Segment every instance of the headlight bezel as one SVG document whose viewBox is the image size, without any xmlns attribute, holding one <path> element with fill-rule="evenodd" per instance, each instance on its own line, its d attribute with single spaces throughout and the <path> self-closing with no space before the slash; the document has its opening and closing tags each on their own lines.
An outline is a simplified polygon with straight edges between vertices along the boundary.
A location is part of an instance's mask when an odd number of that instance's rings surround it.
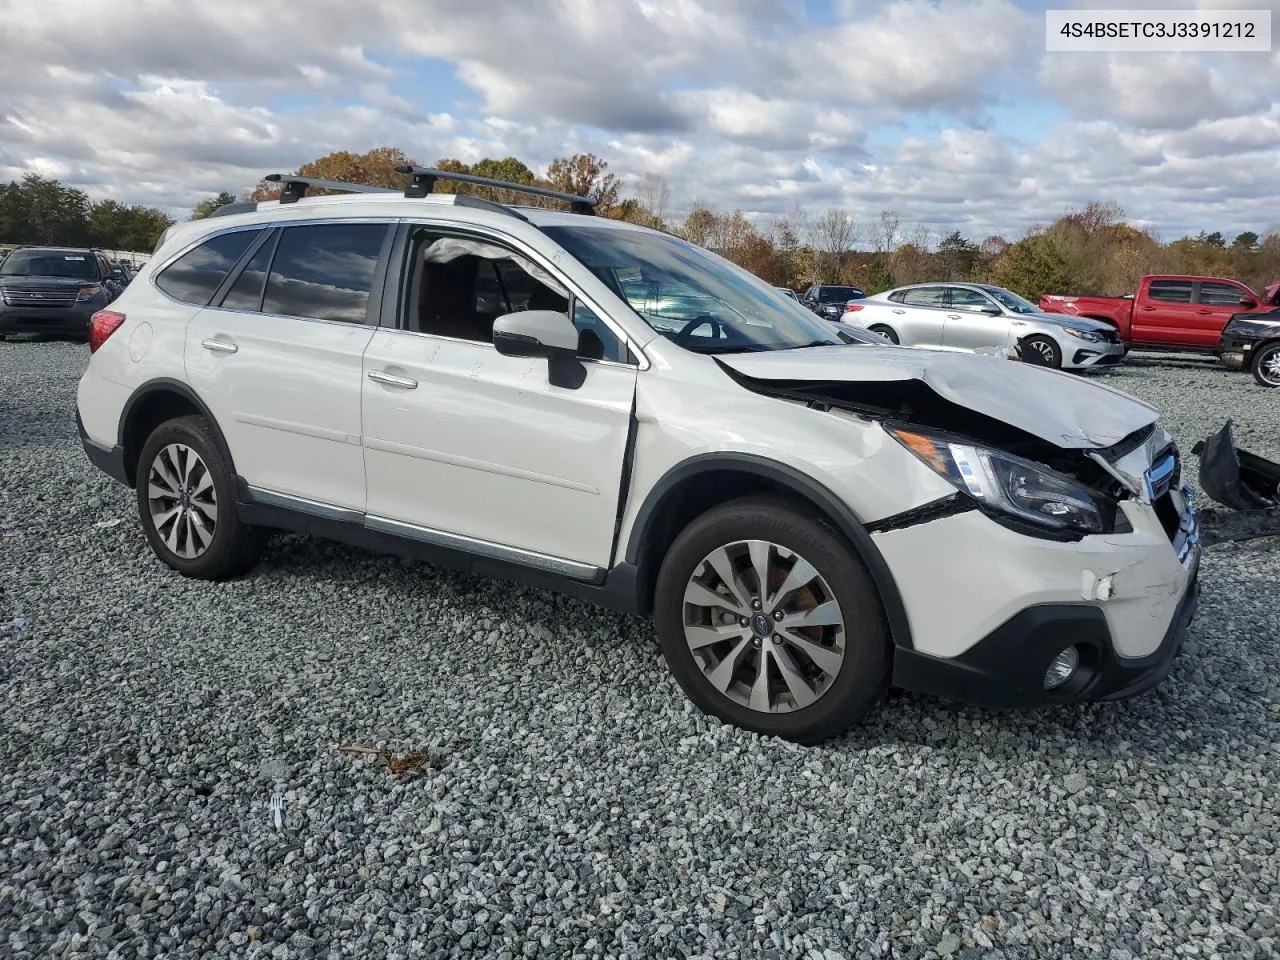
<svg viewBox="0 0 1280 960">
<path fill-rule="evenodd" d="M 1063 327 L 1067 334 L 1087 342 L 1095 343 L 1104 341 L 1102 336 L 1096 332 L 1081 330 L 1069 327 Z"/>
<path fill-rule="evenodd" d="M 1041 463 L 977 441 L 969 437 L 907 423 L 884 421 L 883 426 L 886 432 L 926 467 L 953 486 L 959 495 L 990 519 L 1017 532 L 1045 539 L 1073 542 L 1088 536 L 1121 532 L 1117 521 L 1121 514 L 1117 500 L 1103 491 Z M 1026 489 L 1011 491 L 1009 485 L 1021 474 L 1035 475 L 1045 492 L 1056 492 L 1060 497 L 1059 506 L 1073 497 L 1078 501 L 1073 510 L 1055 517 L 1027 506 L 1029 499 Z M 1080 517 L 1093 517 L 1093 522 L 1081 522 Z"/>
<path fill-rule="evenodd" d="M 82 284 L 77 294 L 76 302 L 87 302 L 98 296 L 104 289 L 101 283 Z"/>
</svg>

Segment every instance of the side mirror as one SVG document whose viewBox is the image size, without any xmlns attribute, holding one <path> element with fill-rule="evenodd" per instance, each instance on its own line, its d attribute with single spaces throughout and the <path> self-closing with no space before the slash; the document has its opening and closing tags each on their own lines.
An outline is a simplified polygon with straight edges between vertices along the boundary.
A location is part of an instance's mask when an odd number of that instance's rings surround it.
<svg viewBox="0 0 1280 960">
<path fill-rule="evenodd" d="M 1246 296 L 1240 298 L 1239 305 L 1248 308 L 1253 308 L 1258 305 L 1256 300 L 1250 297 Z"/>
<path fill-rule="evenodd" d="M 1000 316 L 1002 312 L 1001 308 L 993 304 L 984 304 L 979 309 L 980 313 L 990 316 Z"/>
<path fill-rule="evenodd" d="M 493 344 L 499 354 L 514 357 L 545 357 L 548 361 L 549 382 L 554 386 L 576 390 L 585 382 L 586 369 L 578 357 L 579 333 L 566 313 L 543 310 L 513 312 L 500 316 L 493 323 Z"/>
</svg>

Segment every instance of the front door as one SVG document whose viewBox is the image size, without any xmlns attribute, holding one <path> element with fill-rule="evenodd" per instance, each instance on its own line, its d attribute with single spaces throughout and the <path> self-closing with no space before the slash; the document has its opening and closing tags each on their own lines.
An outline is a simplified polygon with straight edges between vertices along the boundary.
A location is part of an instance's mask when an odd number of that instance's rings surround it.
<svg viewBox="0 0 1280 960">
<path fill-rule="evenodd" d="M 388 531 L 575 575 L 610 564 L 637 372 L 620 340 L 557 278 L 536 265 L 515 247 L 436 228 L 414 227 L 403 245 L 404 290 L 399 303 L 400 329 L 379 329 L 365 353 L 363 382 L 363 432 L 370 524 Z M 581 332 L 588 376 L 577 390 L 552 386 L 545 359 L 505 357 L 492 347 L 492 322 L 502 314 L 524 309 L 570 310 Z"/>
<path fill-rule="evenodd" d="M 373 334 L 378 296 L 371 296 L 391 231 L 389 223 L 333 223 L 291 226 L 271 232 L 213 304 L 197 313 L 187 328 L 185 351 L 188 381 L 209 407 L 224 434 L 238 473 L 255 489 L 363 511 L 365 478 L 360 436 L 362 356 Z"/>
<path fill-rule="evenodd" d="M 976 290 L 963 287 L 948 287 L 950 309 L 946 312 L 944 344 L 949 347 L 968 349 L 1005 346 L 1008 341 L 1011 320 L 1002 309 L 995 316 L 981 311 L 994 307 L 999 308 L 995 301 Z"/>
<path fill-rule="evenodd" d="M 1140 298 L 1133 308 L 1131 338 L 1136 343 L 1163 345 L 1175 345 L 1196 341 L 1188 339 L 1204 320 L 1196 315 L 1197 306 L 1193 302 L 1193 282 L 1189 280 L 1171 279 L 1155 279 L 1148 283 L 1146 295 Z"/>
</svg>

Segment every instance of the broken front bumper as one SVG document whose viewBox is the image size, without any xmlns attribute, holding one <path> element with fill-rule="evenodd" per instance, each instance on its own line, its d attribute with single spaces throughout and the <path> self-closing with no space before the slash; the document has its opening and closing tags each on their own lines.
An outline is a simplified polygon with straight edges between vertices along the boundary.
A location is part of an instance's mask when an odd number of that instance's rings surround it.
<svg viewBox="0 0 1280 960">
<path fill-rule="evenodd" d="M 912 554 L 923 593 L 908 585 L 903 591 L 916 647 L 894 649 L 893 684 L 901 688 L 987 706 L 1028 707 L 1081 700 L 1115 699 L 1136 695 L 1158 684 L 1170 671 L 1198 607 L 1199 521 L 1188 487 L 1166 493 L 1157 507 L 1131 506 L 1134 534 L 1088 538 L 1078 543 L 1050 544 L 1004 530 L 975 512 L 876 537 L 892 568 Z M 1064 685 L 1046 690 L 1045 673 L 1059 654 L 1074 645 L 1080 664 Z M 932 526 L 933 554 L 924 555 L 910 543 Z"/>
</svg>

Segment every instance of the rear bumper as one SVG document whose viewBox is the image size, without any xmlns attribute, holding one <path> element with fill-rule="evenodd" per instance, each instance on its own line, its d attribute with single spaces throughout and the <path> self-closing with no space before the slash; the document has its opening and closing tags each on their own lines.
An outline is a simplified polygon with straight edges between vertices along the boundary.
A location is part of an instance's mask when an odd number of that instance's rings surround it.
<svg viewBox="0 0 1280 960">
<path fill-rule="evenodd" d="M 88 436 L 79 412 L 76 412 L 76 425 L 85 453 L 94 465 L 117 481 L 126 485 L 130 485 L 125 465 L 123 448 L 119 446 L 109 446 L 99 443 Z"/>
<path fill-rule="evenodd" d="M 1197 611 L 1199 596 L 1198 570 L 1194 570 L 1158 649 L 1141 659 L 1116 656 L 1106 618 L 1098 607 L 1078 604 L 1043 604 L 1021 611 L 959 657 L 952 659 L 940 658 L 903 648 L 894 649 L 893 686 L 962 702 L 991 707 L 1028 708 L 1075 701 L 1127 699 L 1145 692 L 1160 684 L 1170 672 Z M 1060 652 L 1073 644 L 1079 649 L 1081 666 L 1062 687 L 1047 691 L 1044 686 L 1045 671 Z"/>
<path fill-rule="evenodd" d="M 101 306 L 92 302 L 63 307 L 39 307 L 7 305 L 0 300 L 0 334 L 23 333 L 39 333 L 88 336 L 90 318 Z"/>
</svg>

